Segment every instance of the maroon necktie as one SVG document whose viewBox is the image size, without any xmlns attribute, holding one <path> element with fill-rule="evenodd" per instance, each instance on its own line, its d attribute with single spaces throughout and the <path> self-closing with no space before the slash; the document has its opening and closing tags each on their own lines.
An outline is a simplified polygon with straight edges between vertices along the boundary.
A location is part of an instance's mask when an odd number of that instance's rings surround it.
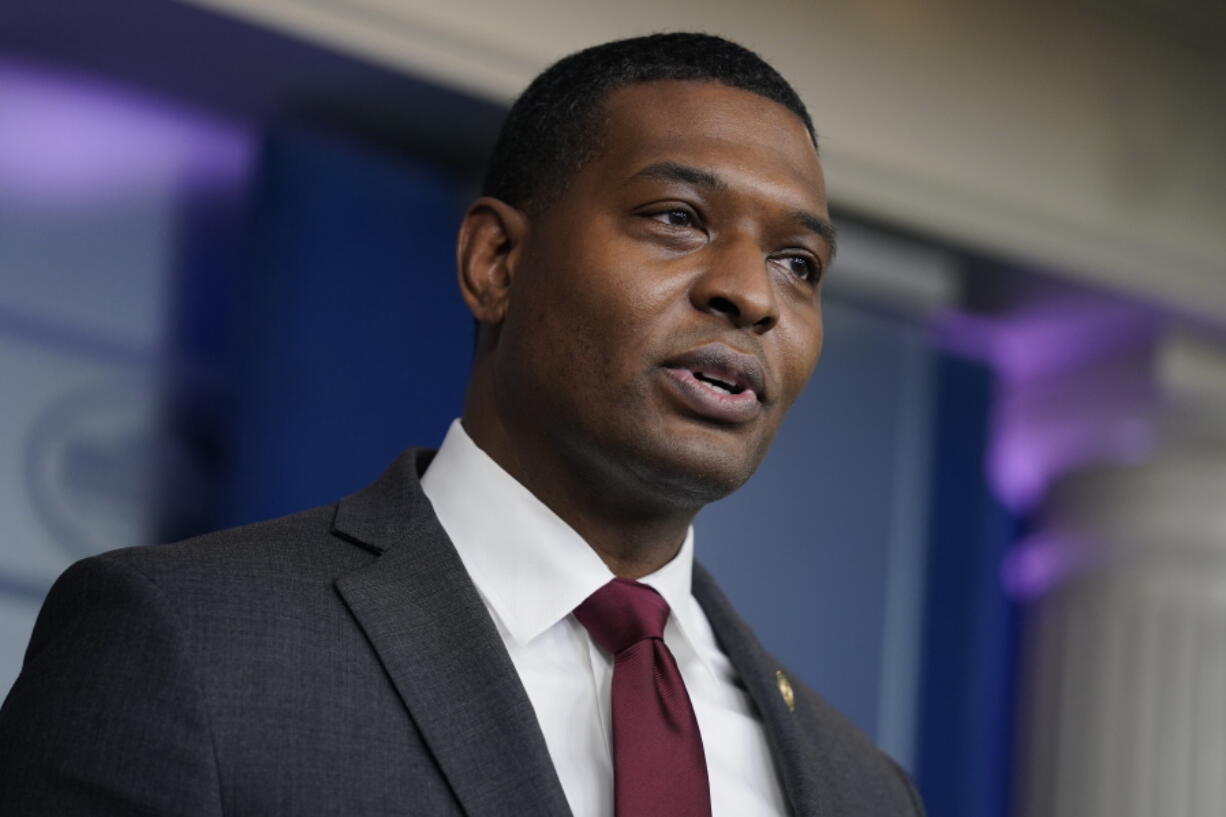
<svg viewBox="0 0 1226 817">
<path fill-rule="evenodd" d="M 670 611 L 667 602 L 651 587 L 617 577 L 594 593 L 573 611 L 596 643 L 614 655 L 612 687 L 612 719 L 616 817 L 711 817 L 711 808 L 706 764 L 698 725 L 681 676 L 673 656 L 661 638 Z"/>
</svg>

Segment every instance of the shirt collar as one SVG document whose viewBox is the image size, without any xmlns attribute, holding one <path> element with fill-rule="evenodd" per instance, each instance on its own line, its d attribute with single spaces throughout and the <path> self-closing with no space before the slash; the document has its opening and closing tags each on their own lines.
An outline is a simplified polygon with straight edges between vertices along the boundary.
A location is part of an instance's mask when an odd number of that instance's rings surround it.
<svg viewBox="0 0 1226 817">
<path fill-rule="evenodd" d="M 615 577 L 601 559 L 573 529 L 484 452 L 469 437 L 459 420 L 455 420 L 420 483 L 473 581 L 512 638 L 521 645 L 531 641 L 571 613 L 587 597 Z M 677 556 L 657 571 L 639 580 L 652 587 L 667 601 L 684 636 L 693 644 L 693 624 L 686 623 L 692 609 L 691 583 L 693 555 L 693 530 L 691 525 Z"/>
</svg>

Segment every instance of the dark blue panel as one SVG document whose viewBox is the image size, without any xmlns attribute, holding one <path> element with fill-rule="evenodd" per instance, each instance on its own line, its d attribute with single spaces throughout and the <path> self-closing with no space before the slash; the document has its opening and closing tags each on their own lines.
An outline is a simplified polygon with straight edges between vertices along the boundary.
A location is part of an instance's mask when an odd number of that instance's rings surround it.
<svg viewBox="0 0 1226 817">
<path fill-rule="evenodd" d="M 992 392 L 992 372 L 979 364 L 944 357 L 939 370 L 939 398 L 925 611 L 917 779 L 930 814 L 946 817 L 1007 817 L 1017 612 L 1003 590 L 1000 571 L 1005 552 L 1017 536 L 1018 521 L 994 498 L 987 483 L 984 466 Z"/>
<path fill-rule="evenodd" d="M 241 523 L 331 501 L 371 481 L 403 446 L 438 443 L 450 419 L 459 413 L 471 355 L 471 320 L 458 295 L 454 272 L 454 238 L 461 212 L 457 183 L 438 171 L 356 148 L 313 133 L 292 130 L 275 135 L 268 144 L 254 211 L 253 263 L 242 288 L 241 316 L 231 354 L 236 377 L 227 447 L 229 470 L 223 523 Z"/>
</svg>

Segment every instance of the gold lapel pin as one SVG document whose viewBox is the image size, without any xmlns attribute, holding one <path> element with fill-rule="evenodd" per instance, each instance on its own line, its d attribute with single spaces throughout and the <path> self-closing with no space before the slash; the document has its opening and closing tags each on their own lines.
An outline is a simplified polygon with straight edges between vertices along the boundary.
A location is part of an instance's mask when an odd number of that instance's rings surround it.
<svg viewBox="0 0 1226 817">
<path fill-rule="evenodd" d="M 776 683 L 781 696 L 790 711 L 795 711 L 795 696 L 793 688 L 789 679 L 785 673 L 781 670 L 777 670 L 775 674 Z"/>
</svg>

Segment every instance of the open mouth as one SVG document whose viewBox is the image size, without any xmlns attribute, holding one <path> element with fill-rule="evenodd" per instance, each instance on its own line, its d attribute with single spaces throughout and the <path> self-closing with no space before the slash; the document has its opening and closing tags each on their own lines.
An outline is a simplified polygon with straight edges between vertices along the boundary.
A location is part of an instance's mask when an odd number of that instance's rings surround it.
<svg viewBox="0 0 1226 817">
<path fill-rule="evenodd" d="M 721 343 L 709 343 L 688 351 L 665 363 L 666 368 L 683 371 L 694 384 L 718 394 L 736 396 L 744 395 L 751 396 L 759 402 L 766 402 L 767 398 L 765 391 L 766 383 L 765 373 L 761 362 L 756 356 L 739 351 Z"/>
<path fill-rule="evenodd" d="M 735 382 L 729 382 L 714 376 L 709 375 L 701 371 L 693 371 L 692 373 L 695 379 L 708 385 L 713 388 L 724 392 L 731 395 L 738 395 L 745 391 L 746 387 Z"/>
<path fill-rule="evenodd" d="M 699 369 L 675 367 L 667 367 L 663 369 L 672 385 L 671 391 L 685 414 L 725 424 L 739 424 L 748 422 L 759 416 L 763 408 L 753 389 L 729 377 L 727 373 L 721 372 L 717 375 Z"/>
<path fill-rule="evenodd" d="M 713 342 L 690 350 L 664 363 L 662 369 L 670 385 L 669 391 L 684 414 L 719 423 L 736 425 L 750 422 L 761 416 L 769 402 L 766 392 L 766 378 L 763 365 L 756 356 L 737 350 L 723 343 Z"/>
</svg>

